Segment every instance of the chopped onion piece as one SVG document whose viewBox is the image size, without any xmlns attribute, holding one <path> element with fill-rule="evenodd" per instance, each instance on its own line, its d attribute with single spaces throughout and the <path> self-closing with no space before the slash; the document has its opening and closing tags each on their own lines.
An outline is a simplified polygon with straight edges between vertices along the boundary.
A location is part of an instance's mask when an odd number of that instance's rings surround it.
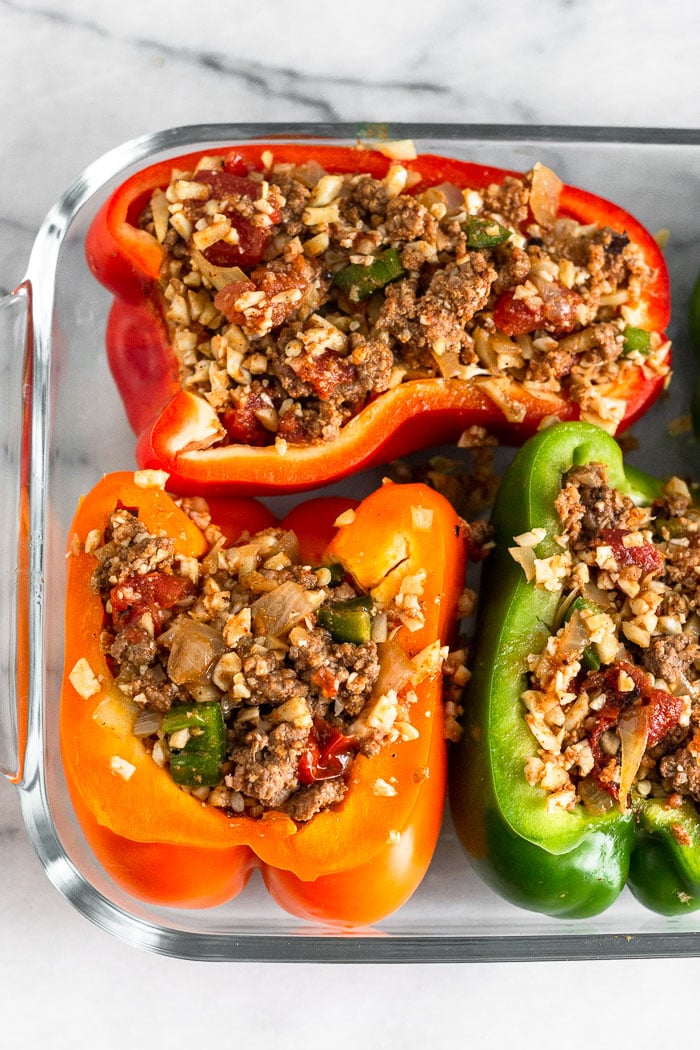
<svg viewBox="0 0 700 1050">
<path fill-rule="evenodd" d="M 434 188 L 444 196 L 448 212 L 450 214 L 461 211 L 464 206 L 464 198 L 462 189 L 449 182 L 443 182 Z"/>
<path fill-rule="evenodd" d="M 533 580 L 535 575 L 535 569 L 534 564 L 536 559 L 534 550 L 529 547 L 514 547 L 508 549 L 510 555 L 522 568 L 525 574 L 526 580 L 529 582 Z"/>
<path fill-rule="evenodd" d="M 97 706 L 92 715 L 93 719 L 101 726 L 121 736 L 129 735 L 132 731 L 139 711 L 139 705 L 131 699 L 125 696 L 117 696 L 109 693 Z"/>
<path fill-rule="evenodd" d="M 559 642 L 558 650 L 560 654 L 577 653 L 582 653 L 589 641 L 589 636 L 581 616 L 578 610 L 574 611 L 562 632 Z"/>
<path fill-rule="evenodd" d="M 298 584 L 292 581 L 286 581 L 274 590 L 263 595 L 253 603 L 251 607 L 255 632 L 275 638 L 283 636 L 315 610 L 323 600 L 323 592 L 306 591 Z"/>
<path fill-rule="evenodd" d="M 582 800 L 587 811 L 594 814 L 601 814 L 610 810 L 614 806 L 614 801 L 611 795 L 607 792 L 591 777 L 587 777 L 580 780 L 578 786 L 578 793 Z"/>
<path fill-rule="evenodd" d="M 386 613 L 378 611 L 372 619 L 371 632 L 371 640 L 378 643 L 383 643 L 387 641 L 388 635 L 388 618 Z"/>
<path fill-rule="evenodd" d="M 533 170 L 530 198 L 530 206 L 533 214 L 538 224 L 547 227 L 552 225 L 557 215 L 559 208 L 559 202 L 563 184 L 557 175 L 550 169 L 538 163 Z"/>
<path fill-rule="evenodd" d="M 618 731 L 621 742 L 621 772 L 620 777 L 619 800 L 620 807 L 623 813 L 628 812 L 628 796 L 646 750 L 648 733 L 647 713 L 645 707 L 637 707 L 621 718 L 618 724 Z"/>
<path fill-rule="evenodd" d="M 133 729 L 134 735 L 138 737 L 147 737 L 157 733 L 160 728 L 163 716 L 160 712 L 144 709 L 139 715 Z"/>
<path fill-rule="evenodd" d="M 388 694 L 392 690 L 398 694 L 401 690 L 411 679 L 414 673 L 414 669 L 410 659 L 398 643 L 391 639 L 378 644 L 377 648 L 380 666 L 379 674 L 373 690 L 375 696 L 382 696 Z"/>
<path fill-rule="evenodd" d="M 290 530 L 286 530 L 279 535 L 278 543 L 279 551 L 287 557 L 292 564 L 298 564 L 300 557 L 300 549 L 298 537 L 294 531 Z"/>
<path fill-rule="evenodd" d="M 575 588 L 563 597 L 556 610 L 553 622 L 553 630 L 557 631 L 564 622 L 574 602 L 579 596 L 579 591 Z"/>
<path fill-rule="evenodd" d="M 610 607 L 611 603 L 610 593 L 603 590 L 592 583 L 587 581 L 582 584 L 581 590 L 584 598 L 599 609 L 604 610 Z"/>
<path fill-rule="evenodd" d="M 171 647 L 167 666 L 170 679 L 176 684 L 195 683 L 205 681 L 224 649 L 223 637 L 220 631 L 208 625 L 182 616 L 162 640 Z"/>
<path fill-rule="evenodd" d="M 216 266 L 209 262 L 201 252 L 194 250 L 192 254 L 192 259 L 199 272 L 210 281 L 213 286 L 219 291 L 228 284 L 242 282 L 248 282 L 249 278 L 239 266 L 225 267 Z"/>
</svg>

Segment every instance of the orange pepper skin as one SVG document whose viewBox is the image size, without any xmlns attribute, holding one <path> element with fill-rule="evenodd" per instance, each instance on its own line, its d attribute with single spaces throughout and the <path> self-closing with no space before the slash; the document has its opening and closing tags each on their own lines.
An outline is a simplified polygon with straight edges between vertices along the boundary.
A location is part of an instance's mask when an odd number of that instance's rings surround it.
<svg viewBox="0 0 700 1050">
<path fill-rule="evenodd" d="M 428 869 L 441 828 L 443 811 L 438 801 L 446 792 L 446 760 L 444 744 L 439 733 L 433 733 L 431 752 L 427 768 L 432 782 L 419 793 L 407 829 L 401 832 L 372 858 L 358 867 L 305 882 L 292 872 L 264 865 L 261 872 L 269 892 L 279 904 L 292 914 L 305 920 L 327 921 L 331 915 L 335 926 L 370 926 L 396 909 L 413 895 Z"/>
<path fill-rule="evenodd" d="M 173 491 L 265 494 L 304 491 L 432 445 L 454 442 L 468 426 L 482 426 L 504 444 L 519 444 L 537 431 L 546 416 L 570 421 L 579 417 L 579 406 L 561 396 L 535 397 L 515 384 L 511 392 L 520 409 L 508 417 L 474 382 L 454 379 L 429 378 L 406 381 L 368 401 L 333 441 L 306 446 L 291 446 L 282 456 L 274 445 L 259 447 L 237 444 L 193 448 L 202 429 L 201 400 L 179 386 L 177 364 L 157 302 L 155 289 L 164 252 L 155 239 L 135 226 L 137 218 L 153 189 L 168 184 L 172 165 L 191 170 L 201 152 L 151 166 L 126 180 L 101 209 L 88 232 L 86 251 L 91 271 L 116 297 L 107 325 L 106 342 L 109 361 L 132 428 L 137 436 L 137 463 L 167 470 Z M 671 316 L 668 272 L 654 237 L 627 211 L 604 199 L 566 184 L 560 196 L 560 213 L 585 224 L 594 222 L 627 234 L 639 249 L 654 275 L 639 304 L 639 324 L 662 334 Z M 251 144 L 205 152 L 221 155 L 237 170 L 263 167 L 262 154 L 268 149 L 278 162 L 301 163 L 314 156 L 328 172 L 365 171 L 380 179 L 392 162 L 376 150 L 313 144 Z M 418 189 L 447 182 L 479 189 L 518 173 L 428 154 L 401 163 L 421 176 Z M 626 401 L 626 411 L 617 429 L 621 433 L 634 423 L 661 394 L 665 380 L 630 362 L 611 395 Z"/>
<path fill-rule="evenodd" d="M 243 889 L 256 866 L 255 855 L 247 846 L 234 846 L 229 849 L 208 849 L 204 847 L 136 841 L 117 834 L 98 822 L 76 785 L 69 781 L 71 801 L 82 830 L 95 856 L 112 880 L 132 896 L 148 903 L 160 906 L 202 909 L 218 906 L 237 896 Z"/>
<path fill-rule="evenodd" d="M 136 509 L 148 528 L 164 530 L 175 539 L 177 552 L 200 557 L 208 546 L 200 530 L 162 489 L 135 485 L 135 475 L 124 473 L 106 476 L 80 504 L 71 533 L 66 615 L 66 650 L 60 721 L 63 766 L 79 822 L 97 858 L 114 881 L 139 899 L 186 908 L 218 905 L 241 891 L 254 867 L 261 867 L 274 898 L 291 912 L 338 924 L 373 923 L 399 906 L 420 883 L 432 855 L 440 829 L 445 797 L 446 749 L 442 731 L 440 675 L 429 676 L 417 684 L 411 719 L 418 732 L 417 739 L 396 739 L 371 758 L 357 756 L 350 772 L 349 790 L 343 802 L 300 826 L 279 812 L 261 818 L 230 817 L 180 790 L 132 733 L 135 706 L 115 686 L 99 643 L 104 614 L 101 600 L 88 589 L 96 558 L 85 549 L 86 539 L 104 528 L 117 502 Z M 336 528 L 333 521 L 354 501 L 333 497 L 314 501 L 294 510 L 280 523 L 297 531 L 305 560 L 338 561 L 365 588 L 385 598 L 395 594 L 403 577 L 427 570 L 422 601 L 426 622 L 415 631 L 400 627 L 396 638 L 410 657 L 438 639 L 446 645 L 452 632 L 464 577 L 465 545 L 462 525 L 447 501 L 424 485 L 385 485 L 355 506 L 348 525 Z M 271 523 L 271 513 L 253 500 L 212 500 L 212 515 L 232 539 L 244 529 L 254 531 Z M 74 687 L 70 674 L 82 657 L 97 680 L 96 692 L 86 697 Z M 111 771 L 114 756 L 134 767 L 127 780 Z"/>
</svg>

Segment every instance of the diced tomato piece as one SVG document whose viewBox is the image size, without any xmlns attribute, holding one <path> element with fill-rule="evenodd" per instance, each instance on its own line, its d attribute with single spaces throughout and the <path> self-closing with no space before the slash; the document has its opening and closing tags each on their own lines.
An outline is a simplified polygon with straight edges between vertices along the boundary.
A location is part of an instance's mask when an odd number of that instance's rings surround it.
<svg viewBox="0 0 700 1050">
<path fill-rule="evenodd" d="M 345 736 L 325 721 L 319 719 L 314 722 L 313 729 L 299 762 L 298 773 L 300 784 L 309 785 L 315 782 L 342 776 L 349 766 L 356 748 L 356 743 L 353 738 Z"/>
<path fill-rule="evenodd" d="M 664 690 L 654 688 L 645 672 L 640 668 L 625 661 L 621 661 L 600 671 L 588 673 L 581 686 L 591 693 L 605 692 L 607 703 L 595 716 L 595 725 L 588 735 L 595 762 L 593 774 L 600 786 L 614 798 L 618 798 L 618 785 L 600 777 L 601 772 L 610 761 L 610 756 L 603 752 L 600 739 L 606 731 L 615 728 L 622 717 L 637 706 L 645 709 L 648 747 L 655 745 L 677 725 L 684 709 L 684 701 Z M 619 689 L 620 673 L 625 674 L 633 683 L 632 689 L 623 691 Z"/>
<path fill-rule="evenodd" d="M 214 301 L 216 308 L 221 311 L 230 323 L 245 324 L 245 314 L 239 309 L 238 304 L 239 299 L 246 294 L 257 290 L 256 285 L 250 280 L 231 281 L 217 292 Z"/>
<path fill-rule="evenodd" d="M 261 260 L 270 237 L 270 229 L 256 225 L 236 207 L 236 198 L 253 202 L 261 198 L 261 183 L 226 170 L 221 171 L 202 171 L 197 173 L 196 180 L 210 186 L 212 195 L 224 203 L 223 210 L 232 227 L 238 232 L 238 244 L 230 244 L 226 241 L 222 240 L 216 242 L 204 251 L 204 255 L 212 265 L 223 267 L 239 266 L 243 268 L 255 265 Z M 269 217 L 274 224 L 280 220 L 280 213 L 275 209 Z"/>
<path fill-rule="evenodd" d="M 508 290 L 501 295 L 497 301 L 493 313 L 493 319 L 498 329 L 506 335 L 511 336 L 529 333 L 543 326 L 544 316 L 544 306 L 539 298 L 515 298 L 513 290 Z"/>
<path fill-rule="evenodd" d="M 608 528 L 601 530 L 599 535 L 603 545 L 609 546 L 612 550 L 616 562 L 621 567 L 634 565 L 639 567 L 646 573 L 659 570 L 663 563 L 662 554 L 651 544 L 644 543 L 636 546 L 626 546 L 623 541 L 625 536 L 629 534 L 629 530 Z"/>
<path fill-rule="evenodd" d="M 247 330 L 254 329 L 259 325 L 266 331 L 279 327 L 297 310 L 310 284 L 310 270 L 307 263 L 298 256 L 288 270 L 280 270 L 265 266 L 256 267 L 250 274 L 250 280 L 234 281 L 220 289 L 215 296 L 215 305 L 231 323 L 239 324 Z M 246 305 L 244 295 L 255 291 L 263 293 L 264 298 L 255 305 Z"/>
<path fill-rule="evenodd" d="M 196 180 L 207 185 L 211 188 L 212 196 L 217 199 L 224 199 L 242 197 L 252 201 L 257 200 L 261 194 L 261 183 L 226 170 L 202 170 L 196 173 Z"/>
<path fill-rule="evenodd" d="M 323 666 L 314 671 L 310 679 L 314 685 L 319 688 L 323 696 L 327 698 L 333 698 L 337 695 L 338 689 L 338 682 L 336 677 L 327 667 Z"/>
<path fill-rule="evenodd" d="M 134 622 L 146 613 L 150 614 L 156 635 L 158 634 L 165 620 L 165 614 L 195 590 L 193 582 L 189 579 L 160 572 L 152 572 L 141 576 L 130 576 L 111 590 L 110 597 L 114 626 L 120 629 Z"/>
<path fill-rule="evenodd" d="M 224 412 L 222 422 L 226 430 L 231 443 L 262 447 L 272 442 L 274 436 L 262 424 L 255 413 L 265 405 L 260 396 L 252 393 L 243 399 L 239 405 Z"/>
<path fill-rule="evenodd" d="M 236 149 L 232 149 L 226 156 L 224 160 L 225 170 L 240 176 L 245 176 L 255 168 L 255 162 L 251 160 L 246 160 L 242 154 Z"/>
<path fill-rule="evenodd" d="M 493 313 L 494 322 L 499 330 L 509 336 L 531 333 L 540 327 L 554 334 L 564 334 L 573 330 L 577 322 L 577 310 L 582 301 L 580 294 L 556 281 L 548 282 L 541 281 L 537 296 L 520 298 L 515 296 L 515 290 L 509 289 L 498 298 Z"/>
<path fill-rule="evenodd" d="M 678 723 L 684 709 L 684 703 L 681 698 L 659 689 L 649 689 L 647 699 L 647 708 L 648 746 L 652 746 L 662 740 Z"/>
<path fill-rule="evenodd" d="M 216 242 L 208 247 L 203 254 L 212 265 L 222 267 L 238 266 L 242 268 L 247 268 L 257 264 L 263 255 L 269 239 L 268 231 L 252 225 L 248 220 L 241 216 L 227 211 L 226 214 L 231 226 L 237 230 L 239 235 L 239 242 L 235 245 L 222 240 Z"/>
</svg>

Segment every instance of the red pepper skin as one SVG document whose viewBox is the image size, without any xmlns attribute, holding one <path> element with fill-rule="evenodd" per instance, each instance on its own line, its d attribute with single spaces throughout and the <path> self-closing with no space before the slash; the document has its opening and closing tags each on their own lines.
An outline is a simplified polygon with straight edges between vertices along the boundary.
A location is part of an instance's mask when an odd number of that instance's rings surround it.
<svg viewBox="0 0 700 1050">
<path fill-rule="evenodd" d="M 570 421 L 579 418 L 578 406 L 560 397 L 535 398 L 513 383 L 512 399 L 525 409 L 521 420 L 507 419 L 499 407 L 473 383 L 461 380 L 421 379 L 405 382 L 368 402 L 334 441 L 302 447 L 290 446 L 282 456 L 275 446 L 231 445 L 201 448 L 202 401 L 180 388 L 175 358 L 154 295 L 164 251 L 155 239 L 132 225 L 154 187 L 167 185 L 173 165 L 191 169 L 201 153 L 154 165 L 128 179 L 105 204 L 91 226 L 87 239 L 87 258 L 94 275 L 117 296 L 108 323 L 106 338 L 109 362 L 130 423 L 138 437 L 136 457 L 140 466 L 166 469 L 173 491 L 270 494 L 314 488 L 431 445 L 454 442 L 468 426 L 482 426 L 505 444 L 519 444 L 536 431 L 545 416 Z M 640 247 L 655 276 L 643 294 L 643 325 L 662 334 L 668 324 L 670 309 L 668 274 L 660 251 L 651 234 L 624 210 L 598 196 L 564 185 L 560 199 L 560 212 L 584 223 L 597 223 L 626 234 Z M 262 165 L 262 154 L 269 149 L 277 160 L 298 163 L 314 155 L 328 172 L 366 171 L 379 178 L 387 174 L 389 159 L 370 149 L 282 143 L 270 145 L 245 145 L 206 153 L 226 156 L 229 169 L 239 174 Z M 449 182 L 481 189 L 515 172 L 427 154 L 402 163 L 422 176 L 418 188 Z M 664 377 L 649 375 L 630 362 L 612 395 L 625 399 L 627 407 L 617 432 L 627 430 L 651 405 L 663 390 Z"/>
<path fill-rule="evenodd" d="M 286 514 L 284 520 L 284 527 L 296 533 L 303 545 L 304 557 L 313 565 L 324 564 L 325 553 L 336 531 L 334 523 L 346 510 L 354 510 L 360 501 L 344 496 L 322 496 L 299 504 Z"/>
<path fill-rule="evenodd" d="M 163 489 L 135 485 L 133 473 L 107 475 L 80 504 L 71 532 L 66 613 L 66 648 L 60 719 L 63 768 L 78 820 L 94 854 L 112 879 L 132 896 L 160 905 L 195 908 L 216 906 L 240 893 L 253 869 L 260 868 L 274 898 L 292 913 L 342 926 L 373 924 L 397 908 L 418 886 L 430 861 L 440 829 L 445 796 L 446 748 L 441 728 L 441 676 L 427 678 L 417 686 L 413 720 L 419 730 L 418 740 L 396 740 L 371 759 L 358 755 L 349 774 L 350 791 L 340 805 L 299 826 L 283 814 L 271 813 L 261 820 L 227 816 L 181 791 L 147 754 L 132 732 L 134 707 L 115 687 L 99 642 L 104 613 L 101 600 L 88 589 L 96 558 L 84 549 L 87 536 L 105 526 L 117 502 L 136 508 L 148 529 L 161 529 L 175 539 L 177 552 L 199 557 L 208 547 L 203 534 Z M 425 626 L 412 633 L 401 627 L 396 639 L 410 658 L 433 640 L 449 641 L 464 577 L 465 545 L 461 523 L 447 501 L 423 485 L 386 485 L 360 503 L 335 497 L 321 498 L 294 509 L 280 524 L 298 534 L 303 559 L 311 564 L 339 562 L 366 590 L 398 588 L 402 574 L 428 568 L 424 594 Z M 230 538 L 271 525 L 275 520 L 268 510 L 251 499 L 213 498 L 210 505 L 213 518 Z M 87 698 L 74 687 L 70 673 L 82 657 L 100 682 L 98 691 Z M 432 529 L 418 528 L 411 512 L 416 505 L 433 511 Z M 135 766 L 132 776 L 126 780 L 109 769 L 114 755 Z M 341 528 L 333 525 L 340 511 L 354 509 L 355 519 Z M 396 783 L 396 796 L 386 798 L 375 785 Z"/>
</svg>

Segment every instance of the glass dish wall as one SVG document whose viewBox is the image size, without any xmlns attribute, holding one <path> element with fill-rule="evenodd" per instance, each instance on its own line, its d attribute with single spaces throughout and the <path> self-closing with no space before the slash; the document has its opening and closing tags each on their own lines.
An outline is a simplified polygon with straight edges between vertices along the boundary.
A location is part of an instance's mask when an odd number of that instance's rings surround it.
<svg viewBox="0 0 700 1050">
<path fill-rule="evenodd" d="M 175 911 L 141 905 L 112 884 L 93 859 L 73 815 L 62 774 L 58 742 L 58 712 L 63 653 L 66 541 L 77 500 L 106 472 L 134 466 L 134 440 L 106 362 L 102 337 L 111 296 L 91 277 L 84 259 L 84 239 L 91 219 L 110 191 L 130 173 L 149 163 L 195 149 L 251 139 L 323 139 L 342 144 L 378 138 L 415 140 L 417 149 L 523 171 L 542 160 L 564 180 L 618 202 L 652 230 L 668 230 L 666 250 L 673 291 L 674 376 L 670 391 L 633 431 L 640 445 L 629 460 L 652 471 L 700 474 L 698 444 L 676 422 L 689 412 L 690 390 L 696 371 L 684 326 L 688 299 L 700 261 L 700 135 L 696 132 L 403 125 L 291 126 L 217 125 L 175 129 L 125 144 L 97 161 L 70 187 L 48 216 L 38 236 L 24 284 L 0 305 L 3 381 L 2 427 L 6 468 L 2 483 L 5 517 L 2 547 L 3 696 L 0 702 L 0 765 L 17 780 L 27 831 L 51 881 L 89 918 L 123 939 L 163 953 L 192 958 L 357 961 L 431 961 L 700 954 L 700 914 L 670 921 L 645 911 L 626 891 L 611 910 L 593 920 L 566 923 L 531 914 L 500 901 L 472 870 L 446 819 L 438 850 L 425 881 L 409 903 L 375 929 L 343 934 L 295 921 L 272 902 L 257 877 L 232 903 L 210 911 Z M 333 491 L 367 492 L 382 478 L 377 470 L 333 487 Z"/>
</svg>

